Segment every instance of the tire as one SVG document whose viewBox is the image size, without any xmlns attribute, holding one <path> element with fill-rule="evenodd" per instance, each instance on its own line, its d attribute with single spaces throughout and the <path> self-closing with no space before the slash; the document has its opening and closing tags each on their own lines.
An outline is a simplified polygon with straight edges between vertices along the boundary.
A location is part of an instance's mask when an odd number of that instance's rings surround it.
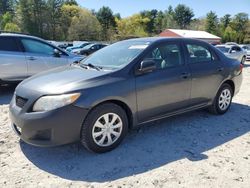
<svg viewBox="0 0 250 188">
<path fill-rule="evenodd" d="M 117 147 L 122 141 L 126 135 L 128 131 L 128 120 L 126 112 L 119 106 L 115 104 L 111 103 L 107 103 L 96 107 L 88 114 L 82 126 L 81 135 L 81 143 L 84 147 L 90 151 L 98 153 L 102 153 L 110 151 Z M 111 124 L 107 125 L 107 120 Z M 113 122 L 112 124 L 112 120 L 116 120 Z"/>
<path fill-rule="evenodd" d="M 243 56 L 241 62 L 242 65 L 244 65 L 246 60 L 246 58 L 247 57 Z"/>
<path fill-rule="evenodd" d="M 220 87 L 219 91 L 218 91 L 213 103 L 208 109 L 209 111 L 210 112 L 214 114 L 221 115 L 227 112 L 231 105 L 233 95 L 233 91 L 231 86 L 229 84 L 225 83 Z M 224 96 L 225 96 L 224 100 L 223 97 Z M 224 108 L 223 106 L 224 103 Z M 224 95 L 223 94 L 224 92 Z"/>
</svg>

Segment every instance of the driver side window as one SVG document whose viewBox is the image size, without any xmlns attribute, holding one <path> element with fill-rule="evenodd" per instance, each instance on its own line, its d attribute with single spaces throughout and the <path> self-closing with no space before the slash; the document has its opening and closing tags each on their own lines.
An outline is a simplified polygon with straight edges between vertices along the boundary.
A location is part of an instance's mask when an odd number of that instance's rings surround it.
<svg viewBox="0 0 250 188">
<path fill-rule="evenodd" d="M 153 60 L 156 64 L 156 68 L 158 69 L 162 69 L 179 66 L 180 65 L 182 64 L 181 57 L 181 55 L 179 45 L 175 44 L 163 44 L 165 45 L 161 45 L 153 49 L 144 59 L 145 60 L 149 60 L 147 59 Z"/>
<path fill-rule="evenodd" d="M 26 52 L 38 54 L 49 55 L 53 55 L 54 53 L 54 49 L 53 47 L 41 42 L 35 40 L 27 39 L 21 39 L 21 41 L 24 47 Z"/>
</svg>

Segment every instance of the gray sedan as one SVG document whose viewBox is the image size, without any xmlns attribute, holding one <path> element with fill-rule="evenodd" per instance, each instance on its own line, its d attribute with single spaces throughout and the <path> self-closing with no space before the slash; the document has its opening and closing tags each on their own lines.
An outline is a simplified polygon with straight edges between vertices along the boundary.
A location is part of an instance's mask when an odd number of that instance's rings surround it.
<svg viewBox="0 0 250 188">
<path fill-rule="evenodd" d="M 24 81 L 17 87 L 10 105 L 10 116 L 14 130 L 21 139 L 28 143 L 38 146 L 54 146 L 79 141 L 90 151 L 99 152 L 108 152 L 119 145 L 129 130 L 143 124 L 175 115 L 198 109 L 207 108 L 214 114 L 224 114 L 229 110 L 232 99 L 239 91 L 242 80 L 242 64 L 235 60 L 230 59 L 214 47 L 202 41 L 180 38 L 142 38 L 124 41 L 113 44 L 96 52 L 78 64 L 51 70 L 34 76 Z"/>
<path fill-rule="evenodd" d="M 216 48 L 217 48 L 227 56 L 227 57 L 237 60 L 243 64 L 245 63 L 247 55 L 247 52 L 240 47 L 241 46 L 235 45 L 230 45 L 224 44 L 226 45 L 217 45 Z"/>
<path fill-rule="evenodd" d="M 78 62 L 84 58 L 84 56 L 79 56 L 71 54 L 39 38 L 21 34 L 7 33 L 0 33 L 0 84 L 5 83 L 21 81 L 28 77 L 46 70 L 57 67 L 68 65 L 75 62 Z"/>
</svg>

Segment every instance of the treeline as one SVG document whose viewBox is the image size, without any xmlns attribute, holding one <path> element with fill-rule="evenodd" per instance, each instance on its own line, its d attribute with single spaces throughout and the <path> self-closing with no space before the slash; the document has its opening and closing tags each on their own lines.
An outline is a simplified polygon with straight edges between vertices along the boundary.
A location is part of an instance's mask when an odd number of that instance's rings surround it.
<svg viewBox="0 0 250 188">
<path fill-rule="evenodd" d="M 239 13 L 235 15 L 227 14 L 220 18 L 212 11 L 206 14 L 205 18 L 196 18 L 192 9 L 182 4 L 180 4 L 175 7 L 169 6 L 165 11 L 151 10 L 146 10 L 123 19 L 119 14 L 114 14 L 109 7 L 102 7 L 99 11 L 92 10 L 88 10 L 79 6 L 75 0 L 0 0 L 0 24 L 1 30 L 14 31 L 27 33 L 47 39 L 54 40 L 100 40 L 111 41 L 135 37 L 155 36 L 167 28 L 176 29 L 181 29 L 204 30 L 221 37 L 223 42 L 232 41 L 240 43 L 250 43 L 250 22 L 247 13 Z"/>
</svg>

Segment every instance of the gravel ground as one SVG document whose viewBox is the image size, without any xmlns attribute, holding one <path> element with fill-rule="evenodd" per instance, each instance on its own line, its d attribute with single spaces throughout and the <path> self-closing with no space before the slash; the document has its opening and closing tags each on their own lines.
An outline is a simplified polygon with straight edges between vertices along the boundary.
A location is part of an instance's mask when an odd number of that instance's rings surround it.
<svg viewBox="0 0 250 188">
<path fill-rule="evenodd" d="M 134 130 L 130 132 L 120 147 L 111 152 L 103 154 L 96 154 L 90 153 L 77 144 L 73 144 L 65 146 L 53 148 L 40 148 L 31 146 L 22 142 L 14 133 L 10 127 L 10 121 L 8 115 L 8 105 L 15 87 L 4 87 L 0 89 L 0 187 L 97 187 L 223 187 L 227 188 L 234 187 L 250 187 L 250 63 L 248 63 L 244 70 L 244 81 L 240 93 L 234 98 L 232 106 L 229 112 L 222 116 L 217 116 L 211 115 L 205 111 L 198 111 L 174 117 L 145 126 L 138 130 Z"/>
</svg>

